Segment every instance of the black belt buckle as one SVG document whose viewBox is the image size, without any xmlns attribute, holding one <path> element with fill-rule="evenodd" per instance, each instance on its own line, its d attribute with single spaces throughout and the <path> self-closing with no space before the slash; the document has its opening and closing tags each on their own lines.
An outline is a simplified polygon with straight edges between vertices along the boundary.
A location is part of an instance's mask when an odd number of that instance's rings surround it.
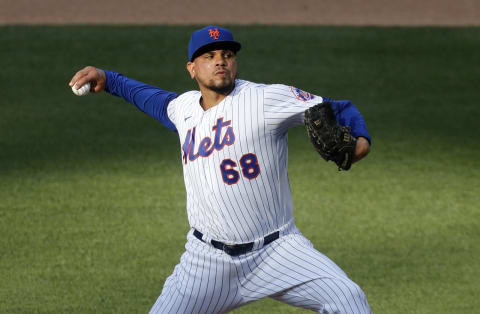
<svg viewBox="0 0 480 314">
<path fill-rule="evenodd" d="M 228 254 L 232 256 L 236 256 L 244 254 L 250 252 L 253 248 L 253 243 L 247 243 L 243 244 L 233 245 L 223 244 L 223 251 Z"/>
</svg>

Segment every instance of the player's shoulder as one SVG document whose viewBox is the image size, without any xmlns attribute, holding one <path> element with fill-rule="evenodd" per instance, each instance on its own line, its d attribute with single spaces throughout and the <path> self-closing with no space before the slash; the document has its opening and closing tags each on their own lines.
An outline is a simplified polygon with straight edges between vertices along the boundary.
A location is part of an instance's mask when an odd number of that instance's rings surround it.
<svg viewBox="0 0 480 314">
<path fill-rule="evenodd" d="M 250 91 L 256 89 L 262 88 L 262 84 L 249 81 L 240 79 L 236 79 L 235 82 L 235 88 L 233 92 L 235 94 L 239 94 L 247 92 L 245 91 Z"/>
<path fill-rule="evenodd" d="M 251 89 L 261 90 L 267 93 L 283 93 L 290 92 L 295 89 L 295 87 L 279 83 L 270 84 L 268 83 L 257 83 L 249 81 L 236 79 L 236 89 L 240 92 L 245 91 Z"/>
<path fill-rule="evenodd" d="M 311 93 L 303 90 L 294 86 L 278 83 L 269 84 L 263 83 L 256 83 L 244 80 L 236 80 L 235 94 L 240 94 L 248 90 L 261 90 L 263 94 L 265 99 L 282 100 L 288 100 L 313 101 L 321 102 L 322 98 Z"/>
<path fill-rule="evenodd" d="M 175 120 L 175 116 L 181 116 L 185 111 L 189 111 L 194 110 L 195 106 L 193 105 L 198 102 L 200 98 L 200 92 L 194 90 L 192 91 L 184 92 L 170 102 L 167 108 L 167 113 L 171 119 Z"/>
<path fill-rule="evenodd" d="M 235 87 L 234 94 L 238 95 L 246 92 L 255 90 L 256 91 L 260 91 L 265 93 L 274 92 L 280 92 L 284 91 L 289 90 L 290 87 L 286 85 L 280 84 L 270 84 L 253 82 L 245 80 L 237 79 L 235 83 Z"/>
<path fill-rule="evenodd" d="M 186 104 L 194 102 L 194 101 L 200 97 L 200 91 L 192 90 L 193 91 L 188 91 L 181 94 L 176 97 L 172 102 L 176 104 Z"/>
<path fill-rule="evenodd" d="M 295 88 L 296 87 L 279 83 L 276 83 L 272 84 L 267 84 L 265 88 L 265 92 L 270 93 L 276 93 L 289 95 Z"/>
<path fill-rule="evenodd" d="M 316 95 L 312 93 L 291 85 L 279 84 L 270 84 L 265 90 L 266 98 L 283 99 L 287 100 L 288 99 L 299 101 L 308 102 L 312 101 L 317 103 L 323 101 L 323 97 Z"/>
</svg>

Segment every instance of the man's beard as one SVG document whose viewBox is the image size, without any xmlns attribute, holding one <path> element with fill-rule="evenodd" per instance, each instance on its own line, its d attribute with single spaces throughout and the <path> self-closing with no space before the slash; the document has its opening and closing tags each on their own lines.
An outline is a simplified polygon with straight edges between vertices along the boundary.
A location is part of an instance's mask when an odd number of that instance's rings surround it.
<svg viewBox="0 0 480 314">
<path fill-rule="evenodd" d="M 226 85 L 222 86 L 212 86 L 208 88 L 215 92 L 220 94 L 227 95 L 233 90 L 235 85 L 234 81 L 232 81 L 231 84 Z"/>
<path fill-rule="evenodd" d="M 225 84 L 217 85 L 214 83 L 206 87 L 213 91 L 220 94 L 227 95 L 233 90 L 235 86 L 235 82 L 236 78 L 233 79 L 233 80 L 226 82 L 223 83 Z"/>
</svg>

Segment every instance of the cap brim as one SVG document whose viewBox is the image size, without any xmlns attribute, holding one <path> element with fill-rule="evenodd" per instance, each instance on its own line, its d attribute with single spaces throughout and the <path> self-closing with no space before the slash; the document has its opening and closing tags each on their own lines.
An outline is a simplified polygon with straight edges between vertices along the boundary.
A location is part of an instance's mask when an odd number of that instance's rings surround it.
<svg viewBox="0 0 480 314">
<path fill-rule="evenodd" d="M 197 57 L 209 51 L 221 49 L 227 49 L 232 51 L 236 54 L 241 48 L 241 44 L 239 42 L 233 41 L 215 41 L 217 42 L 210 43 L 201 47 L 194 52 L 190 61 L 192 61 Z"/>
</svg>

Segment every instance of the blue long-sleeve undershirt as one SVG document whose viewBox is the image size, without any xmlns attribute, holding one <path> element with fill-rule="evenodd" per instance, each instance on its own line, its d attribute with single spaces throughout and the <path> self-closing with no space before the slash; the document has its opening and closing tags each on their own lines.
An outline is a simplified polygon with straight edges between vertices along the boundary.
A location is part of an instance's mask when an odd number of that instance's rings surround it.
<svg viewBox="0 0 480 314">
<path fill-rule="evenodd" d="M 104 70 L 106 75 L 106 84 L 105 91 L 113 95 L 124 98 L 124 99 L 137 107 L 138 109 L 159 121 L 168 128 L 173 131 L 177 131 L 177 130 L 173 122 L 168 118 L 167 109 L 169 102 L 178 97 L 177 93 L 162 90 L 162 89 L 140 82 L 134 80 L 124 76 L 122 74 L 106 70 Z"/>
<path fill-rule="evenodd" d="M 330 101 L 338 123 L 342 125 L 351 127 L 351 132 L 352 136 L 356 138 L 361 136 L 366 138 L 371 145 L 371 138 L 366 127 L 364 120 L 361 114 L 351 101 L 345 100 L 334 100 L 324 97 L 323 98 L 324 101 Z"/>
</svg>

